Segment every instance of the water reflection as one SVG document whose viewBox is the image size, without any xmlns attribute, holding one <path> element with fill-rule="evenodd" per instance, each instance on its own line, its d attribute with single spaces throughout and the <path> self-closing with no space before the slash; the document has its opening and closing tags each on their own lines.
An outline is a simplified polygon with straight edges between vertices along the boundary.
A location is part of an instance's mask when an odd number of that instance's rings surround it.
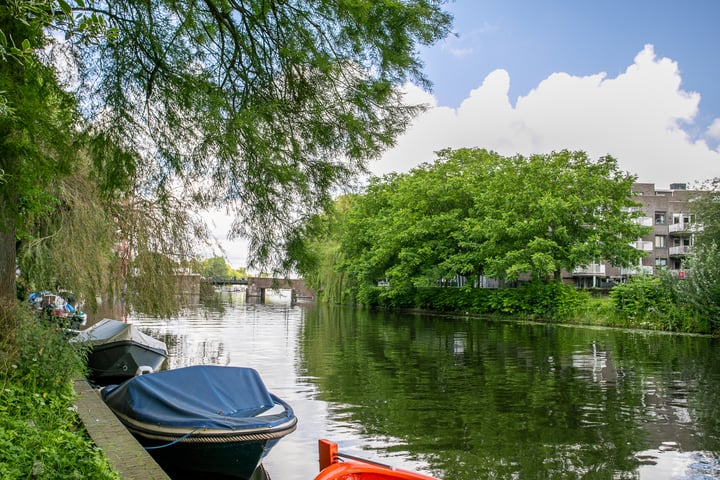
<svg viewBox="0 0 720 480">
<path fill-rule="evenodd" d="M 148 332 L 165 340 L 170 351 L 168 368 L 194 364 L 214 364 L 256 367 L 271 390 L 292 404 L 300 421 L 297 431 L 280 442 L 264 463 L 273 480 L 309 480 L 317 473 L 316 439 L 324 437 L 340 441 L 341 450 L 452 480 L 490 478 L 611 478 L 662 479 L 717 478 L 720 446 L 720 415 L 717 404 L 720 382 L 717 342 L 710 338 L 443 317 L 375 313 L 289 304 L 289 299 L 269 296 L 269 305 L 247 305 L 238 293 L 225 293 L 217 306 L 188 309 L 181 317 L 170 320 L 135 318 Z"/>
</svg>

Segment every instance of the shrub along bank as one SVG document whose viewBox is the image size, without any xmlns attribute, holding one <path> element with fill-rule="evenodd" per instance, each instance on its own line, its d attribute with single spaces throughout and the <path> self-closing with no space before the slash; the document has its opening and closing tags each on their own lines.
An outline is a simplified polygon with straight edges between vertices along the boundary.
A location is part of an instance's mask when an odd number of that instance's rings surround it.
<svg viewBox="0 0 720 480">
<path fill-rule="evenodd" d="M 703 318 L 694 310 L 682 302 L 672 282 L 662 277 L 640 276 L 614 287 L 609 296 L 595 296 L 589 290 L 578 290 L 571 286 L 555 282 L 548 283 L 536 282 L 525 284 L 517 288 L 442 288 L 438 287 L 398 289 L 390 290 L 383 287 L 365 287 L 358 292 L 357 303 L 374 308 L 420 309 L 448 313 L 459 313 L 556 322 L 709 334 L 718 332 L 711 318 Z"/>
<path fill-rule="evenodd" d="M 106 479 L 119 479 L 100 450 L 92 443 L 73 409 L 74 395 L 71 381 L 85 375 L 85 353 L 75 344 L 68 343 L 62 331 L 52 326 L 42 324 L 26 309 L 12 305 L 0 309 L 0 411 L 0 478 L 67 479 L 79 478 Z"/>
</svg>

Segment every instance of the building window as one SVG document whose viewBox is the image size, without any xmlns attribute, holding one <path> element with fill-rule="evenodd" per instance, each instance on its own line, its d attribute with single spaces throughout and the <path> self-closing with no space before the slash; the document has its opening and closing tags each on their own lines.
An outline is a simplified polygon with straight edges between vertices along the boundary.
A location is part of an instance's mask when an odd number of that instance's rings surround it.
<svg viewBox="0 0 720 480">
<path fill-rule="evenodd" d="M 655 238 L 655 248 L 666 248 L 667 246 L 667 237 L 664 235 L 656 235 Z"/>
<path fill-rule="evenodd" d="M 656 267 L 666 267 L 667 265 L 667 258 L 657 258 L 656 257 L 655 262 Z"/>
<path fill-rule="evenodd" d="M 673 246 L 677 247 L 681 246 L 685 246 L 687 247 L 691 246 L 691 238 L 687 237 L 683 238 L 674 238 L 673 241 Z"/>
<path fill-rule="evenodd" d="M 658 225 L 665 225 L 666 223 L 666 212 L 655 212 L 655 224 Z"/>
</svg>

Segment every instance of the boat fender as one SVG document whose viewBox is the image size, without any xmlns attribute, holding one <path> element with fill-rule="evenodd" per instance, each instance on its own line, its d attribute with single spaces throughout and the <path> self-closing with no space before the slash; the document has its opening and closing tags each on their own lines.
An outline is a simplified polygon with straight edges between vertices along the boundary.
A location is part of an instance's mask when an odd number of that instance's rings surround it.
<svg viewBox="0 0 720 480">
<path fill-rule="evenodd" d="M 138 376 L 146 374 L 153 373 L 153 368 L 149 366 L 141 365 L 143 366 L 139 366 L 135 373 L 135 376 Z"/>
</svg>

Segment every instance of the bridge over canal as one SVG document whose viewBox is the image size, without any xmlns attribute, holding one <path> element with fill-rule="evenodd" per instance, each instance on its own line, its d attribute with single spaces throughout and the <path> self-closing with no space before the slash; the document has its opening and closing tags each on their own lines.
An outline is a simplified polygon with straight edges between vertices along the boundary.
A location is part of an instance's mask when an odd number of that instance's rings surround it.
<svg viewBox="0 0 720 480">
<path fill-rule="evenodd" d="M 264 304 L 266 290 L 276 290 L 280 289 L 287 290 L 291 290 L 291 302 L 294 303 L 300 300 L 315 300 L 315 292 L 306 285 L 303 279 L 270 278 L 268 277 L 247 277 L 249 278 L 231 279 L 224 280 L 216 279 L 211 279 L 212 285 L 242 285 L 246 286 L 246 301 L 256 301 Z"/>
</svg>

